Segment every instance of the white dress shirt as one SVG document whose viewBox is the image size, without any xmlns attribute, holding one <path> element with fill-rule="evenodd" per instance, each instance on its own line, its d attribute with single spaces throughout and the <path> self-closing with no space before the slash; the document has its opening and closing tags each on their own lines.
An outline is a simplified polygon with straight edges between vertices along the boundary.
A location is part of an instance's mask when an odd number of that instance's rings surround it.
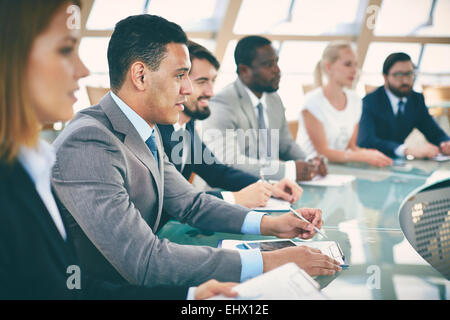
<svg viewBox="0 0 450 320">
<path fill-rule="evenodd" d="M 67 238 L 67 234 L 59 211 L 55 199 L 51 190 L 51 180 L 52 168 L 56 159 L 55 152 L 52 146 L 43 140 L 40 140 L 36 148 L 21 147 L 18 158 L 33 182 L 37 191 L 62 237 L 65 241 Z"/>
</svg>

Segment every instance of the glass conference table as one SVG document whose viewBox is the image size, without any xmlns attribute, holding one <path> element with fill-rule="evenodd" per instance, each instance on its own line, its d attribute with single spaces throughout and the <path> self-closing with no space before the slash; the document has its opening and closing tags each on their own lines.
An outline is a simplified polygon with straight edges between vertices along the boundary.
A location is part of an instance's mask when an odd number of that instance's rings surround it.
<svg viewBox="0 0 450 320">
<path fill-rule="evenodd" d="M 415 251 L 401 231 L 398 216 L 398 211 L 404 198 L 415 189 L 432 180 L 450 176 L 450 161 L 444 162 L 413 160 L 387 168 L 374 168 L 363 164 L 329 165 L 329 173 L 354 175 L 356 179 L 352 182 L 340 187 L 303 186 L 304 192 L 301 199 L 293 207 L 314 207 L 322 209 L 324 222 L 323 228 L 329 239 L 338 241 L 350 266 L 334 276 L 320 276 L 316 278 L 320 285 L 323 293 L 331 299 L 450 299 L 450 283 Z M 274 237 L 223 233 L 200 230 L 176 221 L 170 221 L 158 232 L 159 236 L 180 244 L 216 246 L 221 239 L 247 240 L 262 239 L 270 239 Z M 319 235 L 312 240 L 321 240 Z"/>
</svg>

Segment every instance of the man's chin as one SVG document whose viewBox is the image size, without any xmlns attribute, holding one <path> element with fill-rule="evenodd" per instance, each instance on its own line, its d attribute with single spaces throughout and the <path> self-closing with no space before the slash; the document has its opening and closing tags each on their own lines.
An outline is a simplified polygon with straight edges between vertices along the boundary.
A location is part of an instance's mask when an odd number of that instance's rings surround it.
<svg viewBox="0 0 450 320">
<path fill-rule="evenodd" d="M 280 86 L 275 86 L 277 87 L 268 87 L 264 89 L 264 92 L 268 93 L 272 93 L 278 91 L 279 87 Z"/>
<path fill-rule="evenodd" d="M 389 86 L 389 90 L 396 96 L 401 98 L 404 97 L 408 96 L 412 92 L 412 88 L 411 87 L 407 89 L 403 89 L 403 90 L 390 87 Z"/>
<path fill-rule="evenodd" d="M 186 107 L 184 111 L 183 111 L 185 114 L 193 119 L 198 120 L 203 120 L 209 117 L 211 112 L 210 113 L 210 109 L 207 107 L 202 111 L 201 112 L 199 111 L 192 112 L 188 109 Z"/>
</svg>

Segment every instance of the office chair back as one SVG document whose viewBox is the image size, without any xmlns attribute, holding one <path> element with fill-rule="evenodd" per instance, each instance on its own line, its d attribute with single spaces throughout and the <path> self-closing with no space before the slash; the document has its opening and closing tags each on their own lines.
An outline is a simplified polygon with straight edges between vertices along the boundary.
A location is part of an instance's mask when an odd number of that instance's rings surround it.
<svg viewBox="0 0 450 320">
<path fill-rule="evenodd" d="M 445 277 L 450 280 L 450 179 L 447 178 L 429 185 L 423 186 L 417 189 L 406 198 L 400 207 L 399 215 L 400 225 L 404 235 L 417 252 L 431 265 Z"/>
</svg>

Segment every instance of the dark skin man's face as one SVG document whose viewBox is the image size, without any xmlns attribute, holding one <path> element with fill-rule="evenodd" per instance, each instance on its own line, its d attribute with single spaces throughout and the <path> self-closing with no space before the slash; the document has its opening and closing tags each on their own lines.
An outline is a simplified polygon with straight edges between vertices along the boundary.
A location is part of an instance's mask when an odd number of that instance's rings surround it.
<svg viewBox="0 0 450 320">
<path fill-rule="evenodd" d="M 240 70 L 241 75 L 241 79 L 257 96 L 262 94 L 264 92 L 269 92 L 267 93 L 278 91 L 281 73 L 278 64 L 278 56 L 277 54 L 271 45 L 265 45 L 256 49 L 256 55 L 250 66 L 242 66 Z"/>
</svg>

